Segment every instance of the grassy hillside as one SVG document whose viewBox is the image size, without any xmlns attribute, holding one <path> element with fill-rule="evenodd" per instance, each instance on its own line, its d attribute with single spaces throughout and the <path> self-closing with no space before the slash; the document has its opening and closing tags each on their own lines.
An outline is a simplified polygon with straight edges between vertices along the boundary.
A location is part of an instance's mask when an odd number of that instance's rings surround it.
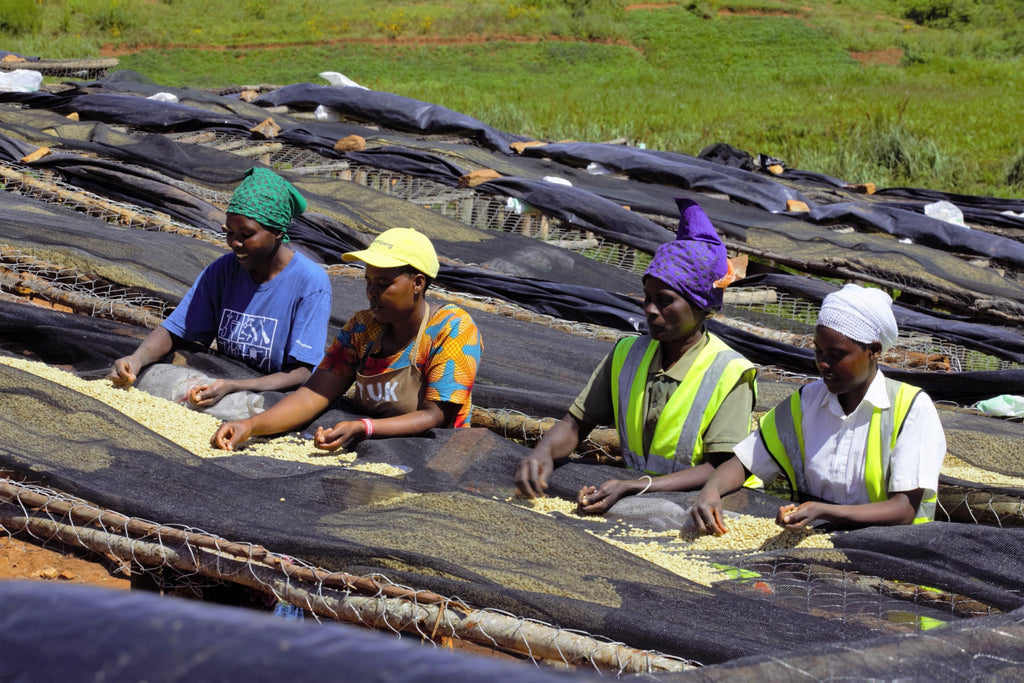
<svg viewBox="0 0 1024 683">
<path fill-rule="evenodd" d="M 1019 107 L 1024 95 L 1024 0 L 748 0 L 630 4 L 616 0 L 454 0 L 450 2 L 311 0 L 0 0 L 0 48 L 53 58 L 118 54 L 122 64 L 166 85 L 208 87 L 247 83 L 324 82 L 316 75 L 324 70 L 340 71 L 363 85 L 445 105 L 501 128 L 545 139 L 628 140 L 655 148 L 695 154 L 708 144 L 722 142 L 784 159 L 790 166 L 825 172 L 853 182 L 919 186 L 957 192 L 1018 197 L 1024 195 L 1024 111 Z"/>
</svg>

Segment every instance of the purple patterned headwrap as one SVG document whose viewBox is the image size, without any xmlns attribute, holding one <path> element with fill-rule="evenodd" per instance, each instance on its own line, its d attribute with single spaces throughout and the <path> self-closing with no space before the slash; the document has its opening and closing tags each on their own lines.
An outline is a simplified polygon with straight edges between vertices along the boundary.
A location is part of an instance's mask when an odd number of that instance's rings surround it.
<svg viewBox="0 0 1024 683">
<path fill-rule="evenodd" d="M 675 241 L 659 246 L 643 278 L 650 276 L 660 279 L 682 295 L 701 310 L 718 310 L 722 306 L 724 288 L 715 284 L 726 275 L 729 269 L 726 249 L 706 214 L 695 201 L 677 197 L 676 202 L 681 214 Z"/>
</svg>

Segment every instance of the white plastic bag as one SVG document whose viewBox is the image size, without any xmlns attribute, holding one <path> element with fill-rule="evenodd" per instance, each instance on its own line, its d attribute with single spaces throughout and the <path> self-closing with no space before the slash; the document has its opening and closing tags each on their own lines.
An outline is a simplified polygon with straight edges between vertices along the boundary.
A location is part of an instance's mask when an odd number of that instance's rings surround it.
<svg viewBox="0 0 1024 683">
<path fill-rule="evenodd" d="M 978 402 L 975 406 L 976 409 L 988 415 L 1003 417 L 1020 417 L 1024 416 L 1024 396 L 1010 395 L 1004 394 Z"/>
<path fill-rule="evenodd" d="M 6 72 L 0 70 L 0 92 L 34 92 L 38 91 L 41 85 L 43 76 L 41 72 L 33 70 L 20 69 Z"/>
<path fill-rule="evenodd" d="M 567 179 L 555 176 L 544 176 L 542 180 L 549 183 L 572 187 L 572 183 Z"/>
<path fill-rule="evenodd" d="M 328 71 L 320 72 L 318 75 L 328 81 L 333 86 L 355 87 L 363 89 L 368 89 L 345 76 L 345 75 L 338 72 Z"/>
<path fill-rule="evenodd" d="M 168 364 L 155 364 L 146 369 L 141 375 L 136 384 L 137 388 L 158 397 L 173 401 L 196 411 L 206 413 L 222 420 L 228 421 L 244 419 L 261 412 L 265 409 L 263 395 L 250 391 L 244 391 L 228 394 L 215 404 L 204 408 L 196 406 L 188 400 L 188 392 L 192 387 L 211 383 L 214 379 L 192 368 Z"/>
<path fill-rule="evenodd" d="M 147 98 L 147 99 L 159 101 L 164 102 L 168 102 L 177 103 L 179 100 L 177 96 L 172 93 L 164 92 L 159 92 L 152 95 Z"/>
<path fill-rule="evenodd" d="M 323 105 L 318 105 L 314 111 L 314 119 L 317 121 L 337 121 L 340 119 L 338 112 L 331 108 Z"/>
<path fill-rule="evenodd" d="M 965 224 L 963 215 L 960 209 L 952 203 L 943 200 L 934 203 L 925 205 L 924 210 L 927 216 L 963 227 L 967 227 Z"/>
<path fill-rule="evenodd" d="M 529 204 L 517 198 L 511 197 L 506 198 L 506 210 L 512 213 L 521 215 L 522 214 L 528 213 L 533 210 L 533 207 Z"/>
</svg>

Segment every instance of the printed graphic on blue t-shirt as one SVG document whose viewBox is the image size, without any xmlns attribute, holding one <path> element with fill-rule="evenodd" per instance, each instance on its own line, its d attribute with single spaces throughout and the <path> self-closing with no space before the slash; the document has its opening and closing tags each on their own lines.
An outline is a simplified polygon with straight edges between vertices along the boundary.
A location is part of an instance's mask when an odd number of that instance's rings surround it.
<svg viewBox="0 0 1024 683">
<path fill-rule="evenodd" d="M 293 362 L 315 366 L 322 358 L 331 308 L 330 283 L 326 274 L 317 264 L 297 253 L 282 272 L 268 282 L 257 284 L 232 254 L 227 254 L 207 267 L 163 325 L 171 333 L 184 339 L 208 345 L 215 340 L 221 353 L 244 362 L 263 373 L 279 372 L 287 364 Z"/>
<path fill-rule="evenodd" d="M 225 308 L 222 313 L 217 336 L 219 349 L 227 355 L 244 360 L 249 365 L 263 372 L 270 372 L 272 351 L 278 320 L 270 317 L 253 315 Z"/>
</svg>

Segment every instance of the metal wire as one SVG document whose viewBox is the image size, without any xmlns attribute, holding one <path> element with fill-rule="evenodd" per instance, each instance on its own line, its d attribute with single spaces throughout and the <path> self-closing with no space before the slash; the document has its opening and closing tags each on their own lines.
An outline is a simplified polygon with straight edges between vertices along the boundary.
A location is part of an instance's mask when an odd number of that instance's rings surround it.
<svg viewBox="0 0 1024 683">
<path fill-rule="evenodd" d="M 292 585 L 304 584 L 304 593 L 323 594 L 330 590 L 327 585 L 346 584 L 345 594 L 354 595 L 358 585 L 360 595 L 378 603 L 368 618 L 356 619 L 365 625 L 384 629 L 400 637 L 411 630 L 423 640 L 438 645 L 437 625 L 447 604 L 474 612 L 474 628 L 497 649 L 506 650 L 501 642 L 508 639 L 497 631 L 490 633 L 486 615 L 501 616 L 519 625 L 514 629 L 527 655 L 536 663 L 550 663 L 550 658 L 539 659 L 531 654 L 536 644 L 522 632 L 529 625 L 542 627 L 561 655 L 561 666 L 589 665 L 598 673 L 625 674 L 625 667 L 616 672 L 599 668 L 590 654 L 562 652 L 561 642 L 569 637 L 582 636 L 594 650 L 605 645 L 620 647 L 631 652 L 631 658 L 645 657 L 677 662 L 683 666 L 696 666 L 697 662 L 667 655 L 651 650 L 635 650 L 620 642 L 535 619 L 515 615 L 500 609 L 472 609 L 460 598 L 442 596 L 440 613 L 433 633 L 424 629 L 422 616 L 427 606 L 419 602 L 423 593 L 377 572 L 356 577 L 319 568 L 298 558 L 268 551 L 254 544 L 232 542 L 193 527 L 178 525 L 164 525 L 95 508 L 85 500 L 49 488 L 2 478 L 0 484 L 16 489 L 20 493 L 4 498 L 18 508 L 24 517 L 42 517 L 57 525 L 72 529 L 72 538 L 61 535 L 60 543 L 75 542 L 83 548 L 94 549 L 95 543 L 84 537 L 91 528 L 134 541 L 128 530 L 136 525 L 157 528 L 139 541 L 165 549 L 168 557 L 186 550 L 197 568 L 200 563 L 199 554 L 212 552 L 234 560 L 233 564 L 248 557 L 249 580 L 258 582 L 263 590 L 278 601 L 294 604 L 317 618 L 312 603 L 287 589 Z M 201 597 L 203 588 L 220 584 L 197 572 L 184 571 L 165 562 L 154 564 L 151 556 L 131 558 L 132 571 L 146 573 L 164 591 L 189 590 Z M 80 525 L 72 514 L 52 512 L 51 506 L 67 510 L 68 504 L 91 511 L 105 512 L 118 521 L 112 528 L 101 520 L 86 526 Z M 55 537 L 42 535 L 27 526 L 17 531 L 28 535 L 36 544 L 45 545 L 55 543 Z M 212 548 L 182 544 L 180 533 L 202 538 L 205 545 L 213 544 Z M 323 578 L 317 584 L 294 578 L 298 569 Z M 386 603 L 394 603 L 396 594 L 406 596 L 406 611 L 391 609 Z M 265 578 L 268 569 L 280 575 L 280 581 L 272 583 Z M 111 545 L 107 547 L 111 555 L 122 555 L 124 547 Z M 24 503 L 25 494 L 34 495 L 31 507 Z M 222 574 L 229 577 L 233 569 L 225 563 Z M 14 534 L 0 523 L 0 531 L 10 536 Z M 446 629 L 445 638 L 460 637 Z M 352 620 L 353 613 L 345 612 L 345 620 Z M 376 586 L 376 590 L 366 590 L 365 586 Z M 36 498 L 46 499 L 40 505 Z"/>
<path fill-rule="evenodd" d="M 141 321 L 145 324 L 158 325 L 174 308 L 174 304 L 139 290 L 114 283 L 99 277 L 91 277 L 74 268 L 42 261 L 14 247 L 0 244 L 0 277 L 5 273 L 32 276 L 44 286 L 32 290 L 48 301 L 66 304 L 95 317 L 126 321 Z M 65 292 L 75 296 L 71 299 L 62 298 L 57 292 Z"/>
</svg>

